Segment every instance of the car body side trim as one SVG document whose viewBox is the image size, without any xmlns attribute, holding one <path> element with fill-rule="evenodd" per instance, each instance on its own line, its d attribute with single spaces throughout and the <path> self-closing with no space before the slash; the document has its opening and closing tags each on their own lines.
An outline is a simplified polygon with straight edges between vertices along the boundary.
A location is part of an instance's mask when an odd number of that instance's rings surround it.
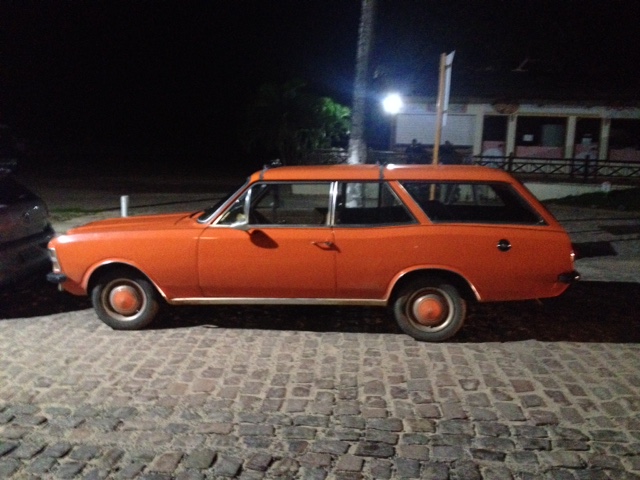
<svg viewBox="0 0 640 480">
<path fill-rule="evenodd" d="M 167 299 L 168 303 L 174 305 L 346 305 L 369 306 L 378 306 L 383 307 L 387 305 L 387 300 L 383 299 L 353 299 L 331 298 L 255 298 L 221 297 L 209 298 L 201 297 L 195 297 L 191 298 L 181 298 Z"/>
</svg>

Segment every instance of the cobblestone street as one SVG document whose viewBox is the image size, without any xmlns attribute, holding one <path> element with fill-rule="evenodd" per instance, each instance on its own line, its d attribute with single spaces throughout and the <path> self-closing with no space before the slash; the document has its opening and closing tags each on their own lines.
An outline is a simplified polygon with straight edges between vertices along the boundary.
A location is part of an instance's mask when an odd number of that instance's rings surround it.
<svg viewBox="0 0 640 480">
<path fill-rule="evenodd" d="M 422 344 L 404 335 L 213 328 L 207 325 L 119 333 L 98 322 L 90 309 L 70 313 L 0 322 L 0 478 L 143 478 L 147 479 L 252 478 L 497 478 L 640 478 L 640 354 L 638 345 L 526 342 L 461 344 Z"/>
</svg>

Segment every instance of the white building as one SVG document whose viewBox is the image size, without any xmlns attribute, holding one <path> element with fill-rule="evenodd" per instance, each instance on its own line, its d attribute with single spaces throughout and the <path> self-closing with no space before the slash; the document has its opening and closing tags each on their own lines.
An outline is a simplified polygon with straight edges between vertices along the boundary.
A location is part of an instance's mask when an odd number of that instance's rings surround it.
<svg viewBox="0 0 640 480">
<path fill-rule="evenodd" d="M 460 102 L 452 99 L 442 131 L 442 143 L 449 141 L 460 151 L 476 156 L 507 156 L 512 154 L 517 158 L 558 159 L 596 159 L 617 162 L 640 162 L 640 108 L 555 102 L 524 103 L 469 101 Z M 403 109 L 393 118 L 392 135 L 392 149 L 402 152 L 414 139 L 426 146 L 433 146 L 436 127 L 436 110 L 435 99 L 414 97 L 405 99 Z"/>
</svg>

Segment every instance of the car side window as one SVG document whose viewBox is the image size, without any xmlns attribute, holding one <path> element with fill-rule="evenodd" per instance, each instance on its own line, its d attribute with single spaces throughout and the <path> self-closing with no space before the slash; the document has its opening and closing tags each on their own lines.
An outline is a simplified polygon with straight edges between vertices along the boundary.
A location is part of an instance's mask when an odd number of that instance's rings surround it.
<svg viewBox="0 0 640 480">
<path fill-rule="evenodd" d="M 527 225 L 544 224 L 544 220 L 540 216 L 519 193 L 506 183 L 467 183 L 445 182 L 436 183 L 424 182 L 400 182 L 407 191 L 420 206 L 433 223 L 477 223 L 500 224 L 523 224 Z"/>
<path fill-rule="evenodd" d="M 415 219 L 386 182 L 350 182 L 339 184 L 335 223 L 339 225 L 395 225 L 416 223 Z"/>
<path fill-rule="evenodd" d="M 250 193 L 246 196 L 251 204 L 248 210 L 248 224 L 253 225 L 318 226 L 326 225 L 329 208 L 331 182 L 304 182 L 288 183 L 263 183 L 252 186 Z"/>
</svg>

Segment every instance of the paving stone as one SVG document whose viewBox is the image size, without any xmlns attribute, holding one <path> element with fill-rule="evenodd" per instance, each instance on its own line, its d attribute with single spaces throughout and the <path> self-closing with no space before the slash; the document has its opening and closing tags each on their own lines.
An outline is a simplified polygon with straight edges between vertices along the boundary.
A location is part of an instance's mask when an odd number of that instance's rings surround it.
<svg viewBox="0 0 640 480">
<path fill-rule="evenodd" d="M 61 463 L 56 470 L 55 474 L 57 478 L 69 479 L 79 475 L 81 471 L 86 467 L 86 463 L 82 462 L 76 462 L 72 461 L 72 462 Z"/>
<path fill-rule="evenodd" d="M 504 424 L 500 423 L 492 422 L 476 422 L 475 425 L 475 429 L 478 435 L 485 436 L 506 437 L 510 436 L 510 431 L 508 426 Z"/>
<path fill-rule="evenodd" d="M 449 467 L 446 463 L 441 463 L 431 462 L 426 464 L 423 468 L 422 473 L 422 478 L 433 480 L 449 480 Z"/>
<path fill-rule="evenodd" d="M 386 460 L 376 459 L 370 460 L 370 477 L 377 479 L 390 479 L 392 476 L 392 465 L 390 461 Z"/>
<path fill-rule="evenodd" d="M 272 436 L 274 432 L 274 427 L 270 425 L 240 425 L 238 428 L 238 434 L 241 436 Z"/>
<path fill-rule="evenodd" d="M 148 467 L 149 471 L 153 472 L 166 473 L 170 473 L 174 472 L 183 457 L 183 452 L 166 452 L 155 457 L 151 463 Z"/>
<path fill-rule="evenodd" d="M 85 480 L 104 480 L 108 479 L 111 475 L 109 471 L 105 470 L 101 470 L 96 468 L 94 468 L 87 471 L 82 478 Z"/>
<path fill-rule="evenodd" d="M 438 445 L 432 447 L 432 459 L 436 461 L 454 461 L 464 459 L 470 457 L 469 453 L 466 449 L 461 446 L 436 446 Z"/>
<path fill-rule="evenodd" d="M 415 418 L 410 418 L 403 421 L 406 430 L 410 432 L 418 432 L 435 433 L 436 429 L 435 424 L 432 420 L 427 419 Z"/>
<path fill-rule="evenodd" d="M 21 414 L 14 417 L 13 421 L 16 425 L 23 426 L 35 426 L 43 424 L 47 422 L 47 418 L 42 415 L 25 415 Z"/>
<path fill-rule="evenodd" d="M 554 412 L 546 410 L 532 410 L 528 412 L 532 422 L 536 425 L 557 425 L 560 423 L 558 417 Z"/>
<path fill-rule="evenodd" d="M 492 465 L 481 468 L 482 476 L 483 480 L 513 480 L 514 476 L 512 474 L 509 469 L 503 466 L 498 466 Z"/>
<path fill-rule="evenodd" d="M 307 427 L 285 427 L 281 433 L 284 438 L 294 439 L 292 438 L 301 439 L 305 439 L 310 440 L 315 438 L 316 434 L 316 429 Z"/>
<path fill-rule="evenodd" d="M 450 478 L 457 480 L 482 480 L 482 477 L 478 467 L 475 463 L 468 461 L 461 460 L 454 463 L 452 468 L 450 470 Z"/>
<path fill-rule="evenodd" d="M 396 433 L 378 430 L 366 430 L 364 437 L 366 441 L 373 442 L 384 443 L 394 445 L 398 443 L 399 435 Z"/>
<path fill-rule="evenodd" d="M 8 442 L 0 441 L 0 457 L 1 457 L 12 451 L 17 448 L 19 444 L 15 442 Z"/>
<path fill-rule="evenodd" d="M 182 463 L 185 468 L 194 469 L 208 469 L 212 465 L 215 460 L 216 456 L 216 452 L 214 450 L 206 449 L 199 449 L 193 451 L 189 453 Z"/>
<path fill-rule="evenodd" d="M 100 457 L 98 463 L 99 465 L 103 465 L 110 469 L 117 465 L 117 464 L 124 455 L 125 453 L 122 449 L 115 447 L 106 450 Z M 46 449 L 45 451 L 43 454 L 46 454 Z"/>
<path fill-rule="evenodd" d="M 296 474 L 300 467 L 299 463 L 295 459 L 288 457 L 275 461 L 273 465 L 269 470 L 269 473 L 277 478 L 279 477 L 290 478 L 295 478 Z"/>
<path fill-rule="evenodd" d="M 255 470 L 261 472 L 266 472 L 273 460 L 272 456 L 268 454 L 264 453 L 253 453 L 247 461 L 245 465 L 246 469 Z"/>
<path fill-rule="evenodd" d="M 398 477 L 403 478 L 420 478 L 420 462 L 416 460 L 401 457 L 394 460 L 395 467 Z"/>
<path fill-rule="evenodd" d="M 426 461 L 429 457 L 429 450 L 427 446 L 421 445 L 399 445 L 397 448 L 397 455 L 407 459 L 422 460 Z"/>
<path fill-rule="evenodd" d="M 388 458 L 394 455 L 395 451 L 392 446 L 384 443 L 372 442 L 361 442 L 356 445 L 355 455 L 360 456 L 382 458 Z"/>
<path fill-rule="evenodd" d="M 628 439 L 624 432 L 612 430 L 597 430 L 593 431 L 590 431 L 590 436 L 594 441 L 603 442 L 624 442 L 628 441 Z"/>
<path fill-rule="evenodd" d="M 32 458 L 45 449 L 46 445 L 42 443 L 21 443 L 18 447 L 10 452 L 9 455 L 14 458 L 24 460 L 28 460 Z"/>
<path fill-rule="evenodd" d="M 506 457 L 506 453 L 502 452 L 497 452 L 492 450 L 484 449 L 471 449 L 471 454 L 474 459 L 481 460 L 499 462 L 503 462 Z"/>
<path fill-rule="evenodd" d="M 513 440 L 509 438 L 491 437 L 477 437 L 473 439 L 472 444 L 476 447 L 481 449 L 485 449 L 504 452 L 508 452 L 513 451 L 515 447 Z"/>
<path fill-rule="evenodd" d="M 521 449 L 526 450 L 544 450 L 546 451 L 551 450 L 552 443 L 549 439 L 541 438 L 532 438 L 522 437 L 518 439 L 518 444 Z"/>
<path fill-rule="evenodd" d="M 556 451 L 552 452 L 539 452 L 539 456 L 541 464 L 551 467 L 578 468 L 584 468 L 586 464 L 585 460 L 580 455 L 575 452 L 563 451 Z"/>
<path fill-rule="evenodd" d="M 309 415 L 307 416 L 301 416 L 295 417 L 294 421 L 294 425 L 300 426 L 323 427 L 328 426 L 328 417 L 322 416 L 313 416 Z"/>
<path fill-rule="evenodd" d="M 332 440 L 328 440 L 318 440 L 313 443 L 311 447 L 311 451 L 321 453 L 325 453 L 329 454 L 340 455 L 346 453 L 350 447 L 349 443 L 342 441 Z"/>
<path fill-rule="evenodd" d="M 328 467 L 331 463 L 331 455 L 323 453 L 318 453 L 308 452 L 297 458 L 300 465 L 306 468 L 324 468 Z"/>
<path fill-rule="evenodd" d="M 5 459 L 0 459 L 0 478 L 9 478 L 21 468 L 22 463 L 14 459 L 7 458 Z"/>
<path fill-rule="evenodd" d="M 243 463 L 241 459 L 234 457 L 224 455 L 219 455 L 214 465 L 213 470 L 216 475 L 223 477 L 233 477 L 237 475 Z"/>
<path fill-rule="evenodd" d="M 44 475 L 51 472 L 57 464 L 56 460 L 53 458 L 44 456 L 40 456 L 28 464 L 27 469 L 30 473 L 38 475 Z"/>
<path fill-rule="evenodd" d="M 517 405 L 511 403 L 501 402 L 496 402 L 495 405 L 501 417 L 508 421 L 522 421 L 526 420 L 526 419 L 520 407 Z"/>
<path fill-rule="evenodd" d="M 75 448 L 70 452 L 69 457 L 70 459 L 74 460 L 87 462 L 96 457 L 99 453 L 99 448 L 94 446 L 86 445 L 82 445 Z"/>
<path fill-rule="evenodd" d="M 364 459 L 353 455 L 343 455 L 338 458 L 336 465 L 336 469 L 338 472 L 342 471 L 353 472 L 360 472 L 364 464 Z"/>
</svg>

